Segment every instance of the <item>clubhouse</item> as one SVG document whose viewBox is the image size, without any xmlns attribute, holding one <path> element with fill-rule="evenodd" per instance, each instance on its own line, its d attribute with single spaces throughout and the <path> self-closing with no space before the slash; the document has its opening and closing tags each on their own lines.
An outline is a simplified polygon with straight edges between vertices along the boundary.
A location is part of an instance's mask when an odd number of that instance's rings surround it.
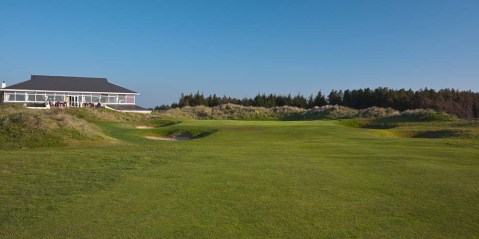
<svg viewBox="0 0 479 239">
<path fill-rule="evenodd" d="M 32 75 L 30 80 L 15 84 L 7 87 L 4 81 L 0 90 L 0 103 L 9 104 L 22 104 L 28 107 L 40 108 L 65 107 L 101 107 L 121 111 L 126 111 L 146 113 L 150 111 L 136 105 L 136 97 L 139 93 L 111 83 L 105 78 L 76 77 L 66 76 L 56 76 Z"/>
</svg>

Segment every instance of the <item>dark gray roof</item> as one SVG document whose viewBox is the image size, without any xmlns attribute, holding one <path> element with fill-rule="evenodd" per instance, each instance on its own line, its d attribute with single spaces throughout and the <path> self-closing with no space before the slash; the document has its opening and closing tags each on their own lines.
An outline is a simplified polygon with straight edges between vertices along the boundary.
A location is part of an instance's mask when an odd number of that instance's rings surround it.
<svg viewBox="0 0 479 239">
<path fill-rule="evenodd" d="M 72 91 L 95 92 L 129 93 L 137 93 L 130 90 L 108 82 L 106 78 L 75 77 L 67 76 L 54 76 L 32 75 L 30 80 L 26 81 L 6 87 L 5 89 L 33 90 L 46 91 Z"/>
</svg>

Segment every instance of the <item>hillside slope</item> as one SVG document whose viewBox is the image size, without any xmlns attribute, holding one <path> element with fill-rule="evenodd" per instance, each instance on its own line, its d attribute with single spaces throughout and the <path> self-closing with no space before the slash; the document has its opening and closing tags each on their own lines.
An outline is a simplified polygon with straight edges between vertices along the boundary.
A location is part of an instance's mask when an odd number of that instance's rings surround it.
<svg viewBox="0 0 479 239">
<path fill-rule="evenodd" d="M 33 110 L 18 106 L 0 106 L 0 148 L 42 147 L 47 146 L 64 146 L 82 143 L 92 143 L 108 139 L 98 127 L 70 114 L 63 110 L 52 109 L 50 110 Z"/>
</svg>

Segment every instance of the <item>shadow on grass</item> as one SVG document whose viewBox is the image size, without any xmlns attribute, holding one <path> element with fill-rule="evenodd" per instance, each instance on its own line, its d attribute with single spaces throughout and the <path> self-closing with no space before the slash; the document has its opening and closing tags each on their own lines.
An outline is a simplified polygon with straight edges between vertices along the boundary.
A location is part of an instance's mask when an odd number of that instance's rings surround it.
<svg viewBox="0 0 479 239">
<path fill-rule="evenodd" d="M 435 130 L 418 132 L 414 135 L 411 137 L 416 138 L 444 138 L 463 137 L 467 137 L 467 132 L 466 132 L 462 130 L 456 130 L 446 129 L 444 130 Z"/>
<path fill-rule="evenodd" d="M 474 129 L 474 127 L 469 125 L 473 123 L 463 123 L 459 126 L 468 127 L 468 129 L 451 129 L 452 125 L 446 121 L 424 121 L 410 122 L 406 121 L 402 122 L 395 120 L 391 120 L 391 118 L 367 119 L 355 118 L 357 119 L 342 120 L 337 123 L 341 125 L 354 128 L 369 129 L 380 130 L 380 135 L 396 136 L 404 138 L 427 138 L 431 139 L 446 138 L 467 138 L 474 137 L 470 129 Z"/>
<path fill-rule="evenodd" d="M 175 128 L 171 129 L 166 132 L 165 136 L 170 138 L 191 139 L 198 139 L 206 137 L 218 131 L 218 130 L 214 129 L 196 128 L 188 128 L 178 127 L 180 128 Z"/>
<path fill-rule="evenodd" d="M 369 123 L 371 124 L 366 124 L 361 126 L 360 128 L 373 129 L 392 129 L 398 127 L 398 125 L 397 124 L 381 123 Z"/>
</svg>

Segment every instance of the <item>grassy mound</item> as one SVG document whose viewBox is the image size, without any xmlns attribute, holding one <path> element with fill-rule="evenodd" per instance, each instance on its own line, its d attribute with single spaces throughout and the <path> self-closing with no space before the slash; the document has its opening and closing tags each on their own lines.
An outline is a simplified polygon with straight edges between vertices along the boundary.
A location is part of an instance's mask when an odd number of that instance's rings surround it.
<svg viewBox="0 0 479 239">
<path fill-rule="evenodd" d="M 435 111 L 430 109 L 417 109 L 413 110 L 407 110 L 403 112 L 400 114 L 390 116 L 380 120 L 391 122 L 422 122 L 441 121 L 445 122 L 446 121 L 452 121 L 457 120 L 457 118 L 453 116 L 446 113 L 440 112 Z"/>
<path fill-rule="evenodd" d="M 401 114 L 400 112 L 391 108 L 369 107 L 371 108 L 369 108 L 363 109 L 358 111 L 358 117 L 365 118 L 376 118 L 393 117 L 397 116 Z"/>
<path fill-rule="evenodd" d="M 115 111 L 108 109 L 86 108 L 71 108 L 62 110 L 66 113 L 88 121 L 105 121 L 116 122 L 135 121 L 139 121 L 148 119 L 149 115 L 145 114 L 132 113 Z"/>
<path fill-rule="evenodd" d="M 371 107 L 371 108 L 360 110 L 358 114 L 359 118 L 351 119 L 353 120 L 342 121 L 340 124 L 347 126 L 355 127 L 370 128 L 392 128 L 397 127 L 401 123 L 431 122 L 453 122 L 458 120 L 457 118 L 448 114 L 428 109 L 424 109 L 408 110 L 400 113 L 397 111 L 390 109 Z"/>
<path fill-rule="evenodd" d="M 151 116 L 166 119 L 214 119 L 259 120 L 303 120 L 326 119 L 341 119 L 361 117 L 367 118 L 386 117 L 399 115 L 399 112 L 390 108 L 371 107 L 366 109 L 358 110 L 347 107 L 335 105 L 328 105 L 319 107 L 315 107 L 311 109 L 304 109 L 296 107 L 285 106 L 269 108 L 237 105 L 233 104 L 225 104 L 214 107 L 199 106 L 191 107 L 175 108 L 167 110 L 155 111 Z"/>
<path fill-rule="evenodd" d="M 253 107 L 243 106 L 232 104 L 225 104 L 220 106 L 212 107 L 201 106 L 176 108 L 163 111 L 155 111 L 151 116 L 165 119 L 228 119 L 253 120 L 278 120 L 279 118 L 277 113 L 271 109 L 260 107 Z M 277 111 L 279 109 L 274 109 Z"/>
<path fill-rule="evenodd" d="M 64 111 L 55 109 L 47 110 L 30 110 L 23 107 L 15 106 L 2 106 L 0 109 L 0 148 L 40 147 L 47 146 L 64 146 L 84 142 L 94 142 L 106 138 L 96 126 L 90 124 L 83 120 L 69 114 Z"/>
<path fill-rule="evenodd" d="M 302 117 L 306 119 L 317 119 L 326 118 L 335 119 L 352 118 L 357 116 L 358 114 L 358 110 L 342 106 L 336 105 L 325 105 L 327 106 L 315 107 L 306 111 L 302 114 Z"/>
<path fill-rule="evenodd" d="M 417 110 L 410 110 L 384 117 L 370 118 L 360 118 L 348 119 L 340 121 L 339 124 L 344 126 L 358 128 L 374 129 L 378 135 L 411 138 L 475 138 L 479 137 L 479 131 L 477 125 L 474 121 L 462 121 L 450 115 L 432 110 L 419 109 Z"/>
</svg>

